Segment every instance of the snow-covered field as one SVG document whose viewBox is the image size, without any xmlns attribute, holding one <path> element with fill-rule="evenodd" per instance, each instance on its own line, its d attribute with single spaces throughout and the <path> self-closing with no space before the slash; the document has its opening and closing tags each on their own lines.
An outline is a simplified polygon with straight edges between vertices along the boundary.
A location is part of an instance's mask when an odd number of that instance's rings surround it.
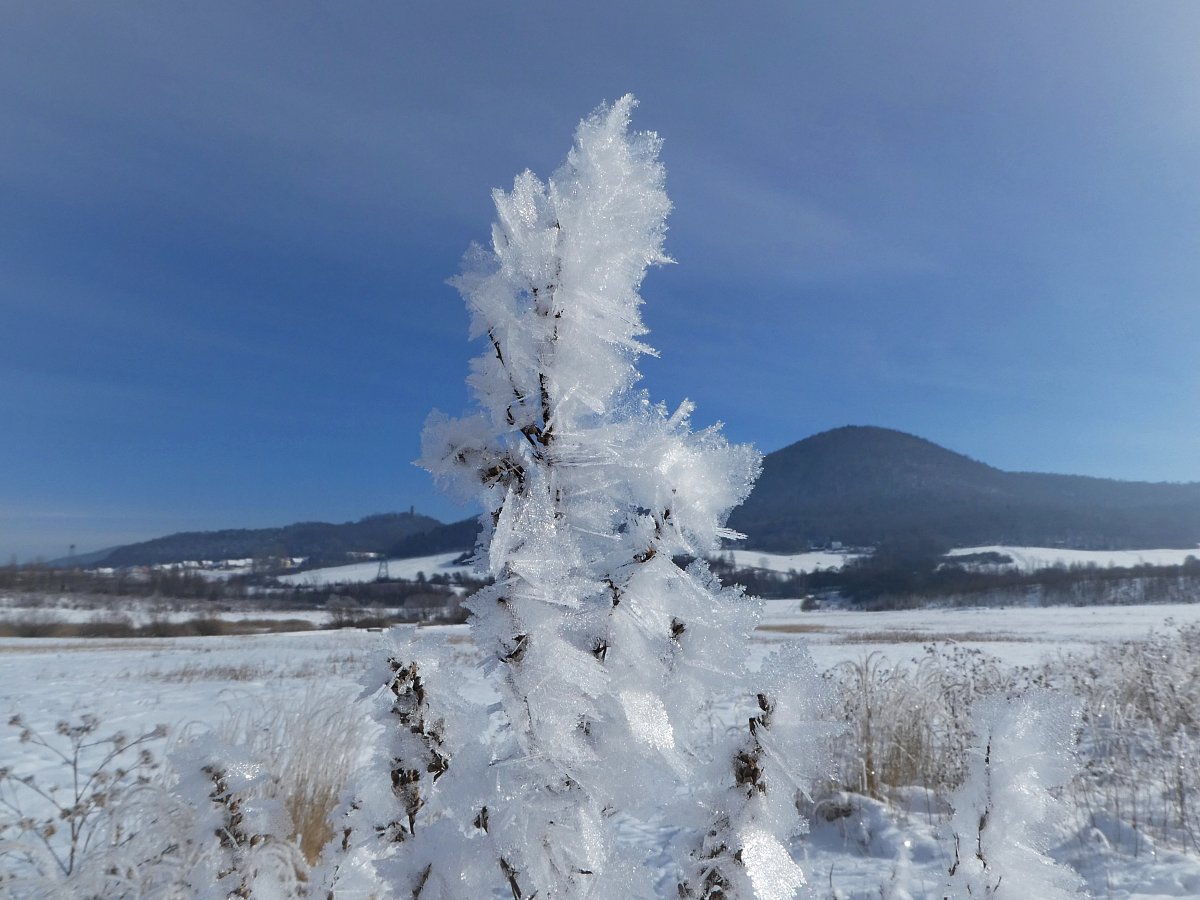
<svg viewBox="0 0 1200 900">
<path fill-rule="evenodd" d="M 356 629 L 210 637 L 118 639 L 0 638 L 0 709 L 18 711 L 50 724 L 77 711 L 91 711 L 122 728 L 213 720 L 222 714 L 231 695 L 254 696 L 293 691 L 314 679 L 353 693 L 365 658 L 385 645 L 384 635 Z M 944 642 L 984 651 L 1011 666 L 1026 665 L 1046 657 L 1137 637 L 1175 625 L 1200 623 L 1200 604 L 1078 608 L 936 609 L 865 613 L 843 610 L 800 612 L 798 600 L 767 600 L 758 636 L 762 655 L 780 641 L 804 641 L 821 669 L 878 651 L 899 662 L 917 657 L 925 644 Z M 420 631 L 460 643 L 468 641 L 468 626 L 434 626 Z M 8 763 L 19 751 L 0 731 L 0 763 Z"/>
<path fill-rule="evenodd" d="M 1112 550 L 1092 551 L 1061 548 L 1024 547 L 1000 545 L 956 548 L 948 552 L 947 556 L 964 556 L 986 553 L 996 553 L 1011 557 L 1012 563 L 1008 567 L 1028 572 L 1058 566 L 1132 567 L 1142 565 L 1169 566 L 1181 565 L 1190 557 L 1200 557 L 1200 548 L 1184 549 Z M 766 570 L 785 574 L 789 572 L 808 573 L 819 570 L 837 570 L 863 555 L 852 551 L 816 551 L 794 554 L 778 554 L 749 550 L 728 550 L 721 553 L 723 557 L 732 557 L 737 567 Z"/>
<path fill-rule="evenodd" d="M 16 620 L 27 620 L 74 625 L 123 621 L 133 626 L 145 626 L 153 622 L 182 623 L 201 618 L 215 617 L 228 622 L 304 622 L 316 629 L 330 623 L 330 613 L 324 608 L 277 609 L 248 604 L 231 608 L 225 607 L 214 613 L 211 604 L 205 602 L 181 604 L 179 608 L 171 608 L 160 602 L 138 598 L 126 601 L 116 608 L 108 599 L 101 605 L 86 605 L 62 596 L 51 602 L 42 601 L 36 606 L 26 605 L 19 601 L 6 602 L 0 597 L 0 623 Z M 399 610 L 390 607 L 379 609 L 383 613 L 393 614 Z"/>
<path fill-rule="evenodd" d="M 778 554 L 749 550 L 734 550 L 722 551 L 721 557 L 732 558 L 737 568 L 759 569 L 783 573 L 795 572 L 801 574 L 822 570 L 839 570 L 847 563 L 862 556 L 851 552 L 833 551 L 813 551 L 794 554 Z"/>
<path fill-rule="evenodd" d="M 366 562 L 311 570 L 285 575 L 278 578 L 282 583 L 300 586 L 307 585 L 318 586 L 368 582 L 373 581 L 378 577 L 381 563 L 378 559 Z M 427 579 L 437 575 L 452 576 L 456 574 L 472 575 L 471 566 L 456 565 L 455 561 L 463 554 L 457 552 L 420 557 L 387 560 L 387 570 L 389 578 L 415 580 L 422 574 Z"/>
<path fill-rule="evenodd" d="M 179 733 L 215 728 L 235 714 L 312 702 L 317 694 L 340 705 L 352 705 L 360 693 L 358 681 L 370 660 L 382 652 L 390 636 L 353 630 L 290 634 L 127 640 L 8 639 L 0 641 L 0 709 L 21 714 L 26 725 L 49 735 L 57 722 L 93 712 L 102 721 L 102 732 L 143 733 L 162 723 Z M 820 669 L 860 663 L 874 652 L 896 662 L 919 659 L 932 643 L 995 655 L 1003 666 L 1031 665 L 1043 657 L 1072 652 L 1088 655 L 1094 648 L 1200 621 L 1200 606 L 935 610 L 870 613 L 843 611 L 800 612 L 795 601 L 768 602 L 757 646 L 761 654 L 780 641 L 806 640 Z M 820 897 L 862 900 L 903 884 L 913 898 L 936 898 L 949 857 L 939 818 L 928 810 L 929 798 L 919 792 L 894 795 L 890 805 L 856 796 L 846 816 L 814 817 L 813 833 L 794 847 Z M 1148 837 L 1130 844 L 1130 824 L 1100 818 L 1056 847 L 1055 855 L 1089 875 L 1093 896 L 1121 898 L 1200 897 L 1200 853 L 1155 846 Z M 18 728 L 0 729 L 0 766 L 45 782 L 65 777 L 64 768 L 20 738 Z M 473 657 L 465 625 L 420 630 L 427 639 L 460 646 L 463 661 Z M 366 722 L 366 701 L 358 701 Z M 897 881 L 898 865 L 908 873 Z"/>
<path fill-rule="evenodd" d="M 997 545 L 952 549 L 948 555 L 957 556 L 992 552 L 1006 555 L 1013 560 L 1012 566 L 1023 571 L 1029 571 L 1058 566 L 1131 567 L 1143 565 L 1170 566 L 1182 565 L 1189 557 L 1200 557 L 1200 549 L 1101 550 L 1094 551 L 1059 548 L 1021 547 Z"/>
<path fill-rule="evenodd" d="M 878 651 L 894 659 L 908 659 L 919 655 L 924 644 L 946 642 L 985 652 L 1013 666 L 1034 664 L 1047 656 L 1071 652 L 1082 653 L 1099 644 L 1116 642 L 1144 635 L 1169 623 L 1176 625 L 1200 623 L 1200 603 L 1133 606 L 972 608 L 954 609 L 936 608 L 865 613 L 847 610 L 818 610 L 802 613 L 796 600 L 767 600 L 758 635 L 763 643 L 802 637 L 819 665 L 828 668 L 842 661 Z"/>
</svg>

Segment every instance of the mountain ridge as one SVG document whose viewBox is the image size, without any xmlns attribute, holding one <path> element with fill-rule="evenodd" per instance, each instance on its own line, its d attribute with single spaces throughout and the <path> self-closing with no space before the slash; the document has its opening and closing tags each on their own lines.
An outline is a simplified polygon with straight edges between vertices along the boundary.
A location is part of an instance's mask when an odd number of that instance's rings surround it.
<svg viewBox="0 0 1200 900">
<path fill-rule="evenodd" d="M 300 522 L 278 527 L 254 529 L 226 529 L 214 531 L 182 532 L 115 548 L 97 563 L 102 566 L 121 567 L 173 563 L 188 560 L 212 560 L 275 557 L 305 557 L 312 561 L 338 561 L 349 554 L 365 552 L 388 553 L 398 542 L 443 526 L 439 520 L 411 511 L 406 513 L 382 513 L 339 524 L 320 522 Z"/>
<path fill-rule="evenodd" d="M 1004 471 L 911 434 L 875 426 L 844 426 L 811 436 L 767 455 L 759 481 L 745 503 L 730 514 L 729 526 L 748 535 L 747 548 L 789 552 L 830 541 L 867 546 L 921 538 L 947 547 L 992 544 L 1075 547 L 1081 549 L 1192 547 L 1200 542 L 1200 483 L 1131 482 L 1077 475 Z"/>
<path fill-rule="evenodd" d="M 765 455 L 762 476 L 744 504 L 732 511 L 728 526 L 749 536 L 742 547 L 769 552 L 795 552 L 836 542 L 852 547 L 920 542 L 941 547 L 995 545 L 1070 547 L 1078 549 L 1192 548 L 1200 544 L 1200 483 L 1137 482 L 1078 475 L 1005 471 L 911 434 L 881 427 L 854 425 L 819 433 Z M 354 552 L 375 552 L 398 558 L 471 550 L 478 528 L 475 517 L 447 524 L 414 511 L 370 516 L 340 525 L 311 521 L 275 528 L 182 533 L 110 549 L 97 564 L 117 567 L 207 559 L 297 556 L 333 561 Z"/>
</svg>

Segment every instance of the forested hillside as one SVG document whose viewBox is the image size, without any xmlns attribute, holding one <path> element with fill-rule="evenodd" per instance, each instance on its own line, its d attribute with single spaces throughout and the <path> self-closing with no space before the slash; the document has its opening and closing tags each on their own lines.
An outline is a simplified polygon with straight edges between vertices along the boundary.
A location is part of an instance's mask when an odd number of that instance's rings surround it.
<svg viewBox="0 0 1200 900">
<path fill-rule="evenodd" d="M 311 561 L 342 561 L 348 553 L 365 552 L 387 553 L 402 540 L 441 527 L 439 520 L 413 512 L 373 515 L 355 522 L 336 524 L 320 522 L 304 522 L 276 528 L 227 530 L 179 533 L 145 542 L 123 546 L 112 551 L 100 564 L 113 567 L 160 564 L 190 560 L 214 560 L 273 557 L 307 557 Z"/>
<path fill-rule="evenodd" d="M 1077 476 L 1005 472 L 917 437 L 884 428 L 849 426 L 822 433 L 765 456 L 763 473 L 748 500 L 731 514 L 730 526 L 748 535 L 747 547 L 785 553 L 832 541 L 859 546 L 921 542 L 943 547 L 995 544 L 1072 547 L 1085 549 L 1191 547 L 1200 542 L 1200 484 L 1137 483 Z"/>
<path fill-rule="evenodd" d="M 1192 548 L 1200 544 L 1200 484 L 1145 483 L 1066 475 L 1006 472 L 906 433 L 876 427 L 847 426 L 813 436 L 765 456 L 762 475 L 747 501 L 731 514 L 729 526 L 748 535 L 745 547 L 767 551 L 792 552 L 837 541 L 847 546 L 916 548 L 923 552 L 993 544 L 1091 549 Z M 313 561 L 341 561 L 351 552 L 375 552 L 398 558 L 472 549 L 479 526 L 474 517 L 447 524 L 415 512 L 372 516 L 345 524 L 310 522 L 275 528 L 182 533 L 111 550 L 99 564 L 113 566 L 157 564 L 184 560 L 303 556 Z"/>
</svg>

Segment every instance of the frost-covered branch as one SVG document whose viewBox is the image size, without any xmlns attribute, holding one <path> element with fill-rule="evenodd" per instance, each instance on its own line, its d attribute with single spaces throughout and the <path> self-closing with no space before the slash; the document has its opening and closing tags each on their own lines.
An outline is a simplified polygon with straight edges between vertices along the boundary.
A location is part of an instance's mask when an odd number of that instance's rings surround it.
<svg viewBox="0 0 1200 900">
<path fill-rule="evenodd" d="M 715 428 L 692 432 L 690 402 L 672 412 L 636 391 L 638 356 L 654 352 L 642 342 L 639 287 L 648 266 L 668 262 L 663 247 L 668 209 L 656 135 L 628 131 L 635 100 L 629 95 L 583 120 L 565 164 L 544 183 L 528 171 L 517 177 L 511 191 L 494 191 L 497 214 L 490 249 L 472 247 L 455 282 L 472 313 L 472 336 L 486 341 L 468 379 L 479 409 L 463 419 L 432 415 L 424 431 L 422 465 L 461 494 L 480 496 L 485 510 L 479 560 L 494 582 L 469 600 L 473 636 L 500 697 L 491 741 L 471 765 L 455 754 L 438 789 L 440 816 L 473 841 L 461 873 L 426 873 L 426 881 L 455 877 L 522 896 L 633 897 L 651 892 L 614 848 L 622 817 L 654 818 L 705 792 L 711 765 L 728 774 L 768 753 L 762 733 L 774 712 L 763 710 L 744 747 L 706 745 L 696 724 L 701 710 L 743 688 L 747 643 L 758 609 L 737 590 L 723 588 L 701 561 L 682 568 L 675 560 L 702 557 L 734 534 L 723 528 L 727 513 L 746 497 L 759 470 L 760 455 L 750 447 L 730 446 Z M 768 846 L 756 837 L 781 823 L 741 809 L 725 817 L 746 827 L 746 848 Z M 723 798 L 712 796 L 675 834 L 700 833 Z"/>
<path fill-rule="evenodd" d="M 1049 789 L 1065 782 L 1072 772 L 1071 759 L 1072 732 L 1076 726 L 1077 712 L 1072 701 L 1034 689 L 1016 702 L 993 698 L 980 702 L 975 713 L 975 732 L 978 736 L 965 782 L 952 796 L 954 851 L 945 886 L 950 896 L 981 897 L 1036 897 L 1040 900 L 1066 900 L 1082 896 L 1079 875 L 1055 862 L 1047 855 L 1056 819 L 1064 814 Z"/>
</svg>

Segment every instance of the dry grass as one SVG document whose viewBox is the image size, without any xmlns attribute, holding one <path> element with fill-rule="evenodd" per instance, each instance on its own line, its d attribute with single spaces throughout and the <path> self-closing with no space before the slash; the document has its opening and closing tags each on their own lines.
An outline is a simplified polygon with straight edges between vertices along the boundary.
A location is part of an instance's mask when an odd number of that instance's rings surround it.
<svg viewBox="0 0 1200 900">
<path fill-rule="evenodd" d="M 50 653 L 94 652 L 98 649 L 109 650 L 146 650 L 147 644 L 143 641 L 105 641 L 100 647 L 94 641 L 80 642 L 64 642 L 47 640 L 34 643 L 8 644 L 0 644 L 0 654 L 14 654 L 25 653 L 29 654 Z"/>
<path fill-rule="evenodd" d="M 847 727 L 825 742 L 835 779 L 826 786 L 829 791 L 859 793 L 886 800 L 899 789 L 922 788 L 944 798 L 961 784 L 976 736 L 971 732 L 975 704 L 987 697 L 1018 704 L 1029 690 L 1051 690 L 1077 699 L 1082 707 L 1075 750 L 1080 766 L 1062 796 L 1084 817 L 1115 822 L 1119 842 L 1129 841 L 1136 853 L 1147 835 L 1158 845 L 1193 853 L 1200 850 L 1200 770 L 1194 761 L 1200 758 L 1200 626 L 1191 625 L 1143 638 L 1098 646 L 1091 655 L 1075 654 L 1048 659 L 1034 666 L 1009 669 L 972 642 L 1023 639 L 1009 635 L 903 633 L 901 644 L 929 637 L 917 662 L 892 662 L 878 649 L 823 673 L 831 689 L 835 718 Z M 885 635 L 860 634 L 864 642 L 885 643 Z"/>
<path fill-rule="evenodd" d="M 848 725 L 848 733 L 835 738 L 828 747 L 839 781 L 836 788 L 880 798 L 892 787 L 920 786 L 940 794 L 953 789 L 962 781 L 970 739 L 970 710 L 977 699 L 1003 690 L 1008 683 L 996 659 L 979 650 L 948 643 L 927 643 L 924 656 L 916 664 L 894 663 L 878 650 L 839 664 L 824 674 L 831 687 L 836 717 Z"/>
<path fill-rule="evenodd" d="M 836 642 L 844 644 L 893 644 L 916 643 L 922 644 L 947 643 L 1032 642 L 1032 637 L 1001 632 L 931 632 L 900 629 L 880 631 L 865 631 L 845 634 Z"/>
<path fill-rule="evenodd" d="M 1034 641 L 1033 637 L 1003 632 L 938 632 L 898 629 L 841 633 L 841 629 L 819 624 L 783 623 L 758 626 L 758 631 L 785 634 L 835 634 L 835 644 L 898 644 L 1028 642 Z"/>
<path fill-rule="evenodd" d="M 759 631 L 788 634 L 826 633 L 834 630 L 827 626 L 812 624 L 788 623 L 781 623 L 779 624 L 773 624 L 759 625 L 757 629 Z"/>
<path fill-rule="evenodd" d="M 257 791 L 284 804 L 294 827 L 288 839 L 296 843 L 310 864 L 315 863 L 334 833 L 333 813 L 358 756 L 364 722 L 358 709 L 341 693 L 315 684 L 304 691 L 278 695 L 267 703 L 253 703 L 239 707 L 221 729 L 223 739 L 246 750 L 252 758 L 260 759 L 273 778 Z"/>
<path fill-rule="evenodd" d="M 64 622 L 51 616 L 39 615 L 0 621 L 0 638 L 63 638 L 68 639 L 91 638 L 155 638 L 234 635 L 307 631 L 314 630 L 317 626 L 307 619 L 254 619 L 228 620 L 210 616 L 200 616 L 176 622 L 157 620 L 138 626 L 126 619 L 99 620 L 88 622 Z"/>
<path fill-rule="evenodd" d="M 350 675 L 361 671 L 363 664 L 361 657 L 353 653 L 333 653 L 320 662 L 309 662 L 293 667 L 278 668 L 264 664 L 241 663 L 236 665 L 224 663 L 202 664 L 189 662 L 171 668 L 130 671 L 123 672 L 121 677 L 181 684 L 212 681 L 249 682 L 276 681 L 291 679 L 310 681 L 336 676 Z M 138 648 L 145 645 L 133 644 L 128 646 Z"/>
<path fill-rule="evenodd" d="M 230 681 L 243 682 L 264 680 L 278 675 L 265 666 L 246 664 L 237 665 L 219 664 L 205 666 L 189 663 L 174 669 L 141 673 L 136 677 L 157 680 L 169 683 L 190 683 L 200 681 Z"/>
</svg>

